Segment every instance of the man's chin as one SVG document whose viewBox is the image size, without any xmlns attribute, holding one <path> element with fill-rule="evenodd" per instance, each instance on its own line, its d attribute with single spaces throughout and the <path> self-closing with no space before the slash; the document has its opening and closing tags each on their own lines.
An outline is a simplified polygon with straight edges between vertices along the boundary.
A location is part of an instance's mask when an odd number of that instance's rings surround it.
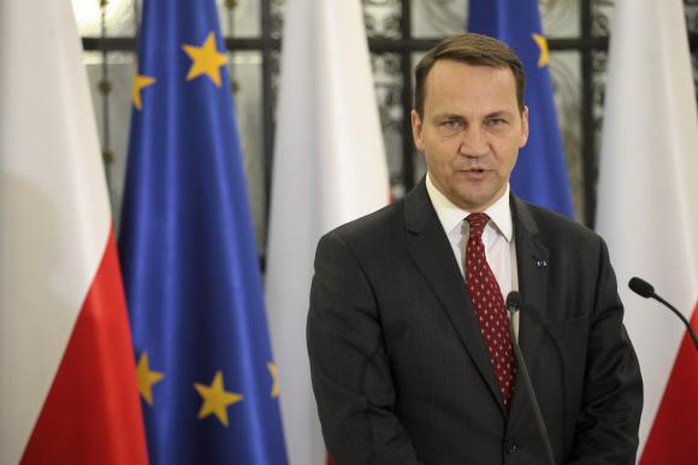
<svg viewBox="0 0 698 465">
<path fill-rule="evenodd" d="M 505 189 L 495 189 L 491 187 L 487 189 L 470 189 L 466 191 L 457 191 L 455 198 L 450 200 L 459 207 L 471 212 L 479 212 L 485 210 L 497 201 L 505 191 Z"/>
</svg>

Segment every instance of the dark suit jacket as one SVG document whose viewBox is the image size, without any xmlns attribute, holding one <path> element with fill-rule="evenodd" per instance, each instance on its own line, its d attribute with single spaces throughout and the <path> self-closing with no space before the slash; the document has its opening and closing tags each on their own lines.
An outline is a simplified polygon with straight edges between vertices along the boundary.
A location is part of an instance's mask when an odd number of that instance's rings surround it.
<svg viewBox="0 0 698 465">
<path fill-rule="evenodd" d="M 318 245 L 307 326 L 308 345 L 313 385 L 326 445 L 337 465 L 366 465 L 417 464 L 440 465 L 547 464 L 546 457 L 521 376 L 517 378 L 509 412 L 505 409 L 464 281 L 423 181 L 400 202 L 335 230 L 323 237 Z M 622 323 L 623 309 L 604 242 L 589 229 L 511 196 L 521 304 L 519 333 L 520 342 L 551 438 L 557 464 L 634 464 L 638 441 L 637 434 L 642 403 L 642 385 L 637 359 Z"/>
</svg>

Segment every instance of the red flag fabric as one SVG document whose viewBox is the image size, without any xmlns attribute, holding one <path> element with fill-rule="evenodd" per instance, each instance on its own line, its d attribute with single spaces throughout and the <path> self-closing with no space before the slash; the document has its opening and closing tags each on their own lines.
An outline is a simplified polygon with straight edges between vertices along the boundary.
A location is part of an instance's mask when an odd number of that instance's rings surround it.
<svg viewBox="0 0 698 465">
<path fill-rule="evenodd" d="M 698 436 L 698 428 L 696 424 L 698 417 L 698 403 L 695 399 L 698 388 L 698 354 L 692 340 L 689 335 L 685 334 L 682 340 L 675 363 L 669 377 L 668 382 L 642 454 L 640 465 L 678 464 L 682 465 L 694 464 L 696 460 L 696 454 L 692 444 Z M 698 306 L 693 311 L 693 317 L 690 325 L 694 328 L 698 328 Z"/>
<path fill-rule="evenodd" d="M 136 370 L 115 244 L 105 179 L 87 78 L 82 60 L 81 46 L 69 1 L 35 2 L 11 0 L 0 3 L 0 59 L 4 65 L 0 73 L 0 255 L 0 426 L 0 464 L 108 464 L 139 465 L 147 463 L 145 436 L 138 396 Z"/>
</svg>

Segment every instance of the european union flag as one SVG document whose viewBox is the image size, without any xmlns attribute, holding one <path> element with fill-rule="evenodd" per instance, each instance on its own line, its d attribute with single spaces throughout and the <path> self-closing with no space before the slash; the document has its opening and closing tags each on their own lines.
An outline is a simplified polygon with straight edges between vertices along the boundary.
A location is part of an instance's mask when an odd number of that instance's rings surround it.
<svg viewBox="0 0 698 465">
<path fill-rule="evenodd" d="M 530 134 L 527 144 L 521 151 L 511 179 L 512 189 L 516 194 L 533 203 L 549 208 L 569 217 L 573 217 L 573 209 L 565 159 L 554 103 L 550 75 L 548 67 L 549 59 L 547 40 L 543 34 L 537 0 L 469 0 L 468 30 L 497 38 L 508 44 L 522 59 L 527 80 L 524 99 L 529 109 Z"/>
<path fill-rule="evenodd" d="M 226 58 L 214 0 L 145 0 L 140 38 L 138 75 L 134 81 L 130 147 L 119 245 L 137 360 L 139 388 L 145 417 L 151 465 L 203 464 L 286 464 L 286 457 L 279 413 L 277 376 L 270 349 L 261 282 L 256 254 Z"/>
</svg>

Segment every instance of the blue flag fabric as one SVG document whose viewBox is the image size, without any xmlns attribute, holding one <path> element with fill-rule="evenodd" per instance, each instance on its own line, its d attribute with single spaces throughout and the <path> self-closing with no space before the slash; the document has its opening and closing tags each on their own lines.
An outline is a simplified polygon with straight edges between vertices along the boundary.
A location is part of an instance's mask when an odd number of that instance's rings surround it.
<svg viewBox="0 0 698 465">
<path fill-rule="evenodd" d="M 276 369 L 272 359 L 258 263 L 224 49 L 214 0 L 145 0 L 140 38 L 138 75 L 134 81 L 130 147 L 120 237 L 120 253 L 133 335 L 151 465 L 205 464 L 274 465 L 287 463 L 279 411 Z"/>
<path fill-rule="evenodd" d="M 521 58 L 525 69 L 526 79 L 525 103 L 529 108 L 530 135 L 527 144 L 521 151 L 511 179 L 512 190 L 524 199 L 570 217 L 574 216 L 565 158 L 553 98 L 551 81 L 548 65 L 548 53 L 547 42 L 543 34 L 537 0 L 469 0 L 468 31 L 479 33 L 497 38 L 508 44 Z"/>
</svg>

